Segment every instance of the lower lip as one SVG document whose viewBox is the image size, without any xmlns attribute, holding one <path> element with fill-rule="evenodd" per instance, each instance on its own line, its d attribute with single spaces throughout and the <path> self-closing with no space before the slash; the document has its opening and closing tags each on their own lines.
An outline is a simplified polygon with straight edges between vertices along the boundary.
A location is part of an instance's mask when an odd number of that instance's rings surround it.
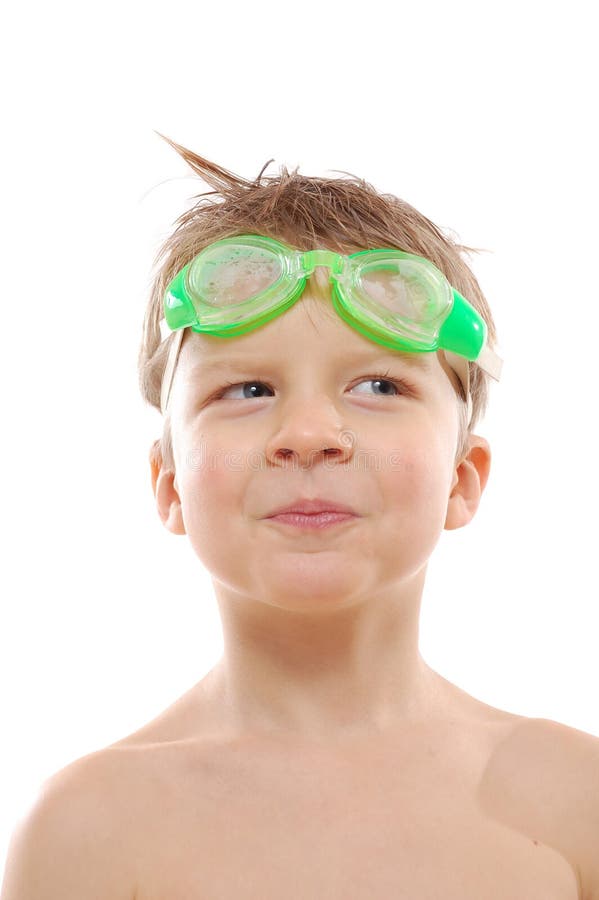
<svg viewBox="0 0 599 900">
<path fill-rule="evenodd" d="M 298 513 L 285 513 L 269 517 L 269 521 L 277 522 L 305 529 L 324 529 L 352 519 L 357 518 L 352 514 L 343 513 L 337 512 L 323 512 L 325 513 L 307 515 Z"/>
</svg>

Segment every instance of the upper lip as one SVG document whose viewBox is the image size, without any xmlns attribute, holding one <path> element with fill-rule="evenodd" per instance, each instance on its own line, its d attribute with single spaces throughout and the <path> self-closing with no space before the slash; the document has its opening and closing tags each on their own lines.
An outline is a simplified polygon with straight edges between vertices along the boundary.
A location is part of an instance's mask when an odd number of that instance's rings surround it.
<svg viewBox="0 0 599 900">
<path fill-rule="evenodd" d="M 355 510 L 349 506 L 336 501 L 319 498 L 310 499 L 304 498 L 299 498 L 296 500 L 278 507 L 269 513 L 267 517 L 271 517 L 286 513 L 313 514 L 328 512 L 342 513 L 356 515 Z"/>
</svg>

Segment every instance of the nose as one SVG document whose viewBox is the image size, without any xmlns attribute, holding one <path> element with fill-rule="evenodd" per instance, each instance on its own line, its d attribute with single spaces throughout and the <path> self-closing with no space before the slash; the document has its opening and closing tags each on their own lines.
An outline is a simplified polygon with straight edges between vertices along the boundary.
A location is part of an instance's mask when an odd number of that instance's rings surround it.
<svg viewBox="0 0 599 900">
<path fill-rule="evenodd" d="M 333 466 L 349 462 L 355 451 L 356 436 L 350 429 L 344 428 L 337 411 L 330 401 L 323 400 L 316 402 L 312 399 L 304 398 L 288 404 L 282 412 L 279 426 L 267 443 L 266 458 L 271 464 L 281 467 L 289 466 L 301 468 L 308 468 L 322 463 Z"/>
</svg>

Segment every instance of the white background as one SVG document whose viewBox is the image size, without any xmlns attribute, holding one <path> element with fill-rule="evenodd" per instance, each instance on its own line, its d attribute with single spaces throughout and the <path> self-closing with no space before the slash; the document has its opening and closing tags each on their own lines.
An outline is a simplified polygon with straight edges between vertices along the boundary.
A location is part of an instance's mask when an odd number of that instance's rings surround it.
<svg viewBox="0 0 599 900">
<path fill-rule="evenodd" d="M 0 767 L 0 851 L 41 780 L 76 758 L 123 737 L 152 718 L 203 676 L 222 654 L 220 623 L 210 581 L 186 539 L 168 534 L 155 512 L 147 453 L 161 426 L 158 413 L 144 406 L 138 391 L 136 363 L 153 255 L 193 196 L 206 189 L 153 128 L 238 174 L 254 178 L 268 159 L 313 176 L 345 169 L 404 199 L 469 245 L 487 249 L 472 262 L 493 309 L 505 361 L 503 381 L 492 389 L 490 410 L 479 430 L 493 445 L 493 471 L 478 514 L 470 527 L 443 535 L 430 564 L 421 622 L 421 652 L 431 666 L 480 700 L 523 715 L 550 718 L 599 735 L 597 607 L 597 300 L 597 64 L 590 3 L 433 3 L 348 5 L 214 4 L 78 7 L 60 2 L 19 6 L 3 30 L 2 242 L 4 246 L 2 344 L 2 543 L 0 649 L 3 734 Z"/>
</svg>

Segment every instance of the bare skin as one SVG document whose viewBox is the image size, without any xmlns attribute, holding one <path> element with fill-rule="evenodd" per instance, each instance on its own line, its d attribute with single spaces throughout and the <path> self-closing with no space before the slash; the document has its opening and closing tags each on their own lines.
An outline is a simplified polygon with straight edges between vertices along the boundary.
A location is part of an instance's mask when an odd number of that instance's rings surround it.
<svg viewBox="0 0 599 900">
<path fill-rule="evenodd" d="M 268 730 L 234 734 L 223 719 L 217 667 L 155 720 L 120 741 L 76 761 L 51 778 L 50 799 L 43 812 L 45 852 L 12 852 L 1 900 L 226 900 L 266 900 L 320 898 L 331 900 L 482 900 L 598 900 L 593 830 L 599 739 L 555 722 L 514 715 L 479 702 L 430 670 L 437 696 L 425 719 L 406 721 L 401 732 L 333 741 Z"/>
<path fill-rule="evenodd" d="M 226 394 L 213 401 L 210 391 L 225 379 L 211 381 L 204 364 L 222 357 L 222 342 L 201 334 L 184 342 L 173 391 L 173 441 L 177 472 L 155 467 L 151 474 L 160 517 L 171 532 L 186 535 L 212 575 L 223 626 L 225 653 L 220 665 L 160 719 L 115 748 L 130 758 L 143 827 L 136 839 L 138 900 L 237 898 L 303 898 L 401 900 L 507 898 L 573 900 L 582 895 L 575 848 L 563 836 L 564 815 L 538 817 L 545 804 L 534 786 L 539 764 L 534 732 L 542 745 L 551 739 L 551 725 L 492 709 L 456 688 L 428 667 L 418 652 L 418 620 L 427 562 L 441 530 L 462 527 L 474 517 L 489 474 L 490 452 L 485 439 L 473 434 L 464 458 L 454 459 L 458 438 L 454 375 L 437 354 L 392 368 L 415 387 L 413 395 L 373 397 L 364 376 L 381 370 L 378 348 L 331 314 L 327 283 L 314 278 L 302 301 L 266 326 L 229 343 L 226 359 L 239 367 Z M 297 535 L 263 520 L 273 506 L 300 494 L 352 499 L 360 518 L 334 532 Z M 396 451 L 400 466 L 352 467 L 357 451 L 374 449 L 387 462 Z M 237 451 L 242 457 L 258 448 L 263 467 L 226 467 L 222 451 Z M 184 464 L 201 441 L 214 466 L 211 470 Z M 270 386 L 255 398 L 241 392 L 240 383 L 253 377 Z M 546 780 L 560 784 L 560 776 L 555 763 Z M 569 802 L 558 794 L 553 805 Z"/>
<path fill-rule="evenodd" d="M 478 702 L 435 673 L 438 703 L 435 714 L 406 724 L 402 732 L 379 739 L 301 740 L 280 732 L 234 735 L 222 732 L 217 696 L 211 693 L 215 670 L 154 722 L 104 751 L 103 769 L 107 765 L 118 788 L 119 805 L 138 826 L 124 837 L 128 857 L 135 860 L 135 900 L 204 900 L 306 898 L 401 900 L 508 898 L 532 900 L 575 900 L 592 895 L 583 894 L 571 825 L 574 812 L 567 786 L 571 750 L 581 733 L 549 721 L 516 716 Z M 548 760 L 547 752 L 558 740 L 564 750 Z"/>
<path fill-rule="evenodd" d="M 599 808 L 598 739 L 547 720 L 529 719 L 487 706 L 442 678 L 423 661 L 418 648 L 419 613 L 428 560 L 443 529 L 463 528 L 475 515 L 489 474 L 490 450 L 485 438 L 472 434 L 465 454 L 459 459 L 455 375 L 437 353 L 408 361 L 372 343 L 330 313 L 330 298 L 313 281 L 305 299 L 265 326 L 226 343 L 202 334 L 184 341 L 171 395 L 175 470 L 153 461 L 151 474 L 158 512 L 167 530 L 186 537 L 211 576 L 222 619 L 225 652 L 218 666 L 158 718 L 132 735 L 80 761 L 56 783 L 42 812 L 44 839 L 31 842 L 36 852 L 18 854 L 1 900 L 31 900 L 42 878 L 59 877 L 76 856 L 85 890 L 46 892 L 44 900 L 401 900 L 599 900 L 592 826 Z M 355 518 L 324 532 L 293 530 L 268 520 L 273 508 L 300 496 L 333 499 L 354 505 Z M 405 385 L 398 392 L 370 390 L 380 373 Z M 381 465 L 353 465 L 373 451 Z M 256 396 L 240 388 L 251 381 L 262 385 Z M 214 466 L 197 465 L 199 447 Z M 224 380 L 234 385 L 215 398 Z"/>
</svg>

